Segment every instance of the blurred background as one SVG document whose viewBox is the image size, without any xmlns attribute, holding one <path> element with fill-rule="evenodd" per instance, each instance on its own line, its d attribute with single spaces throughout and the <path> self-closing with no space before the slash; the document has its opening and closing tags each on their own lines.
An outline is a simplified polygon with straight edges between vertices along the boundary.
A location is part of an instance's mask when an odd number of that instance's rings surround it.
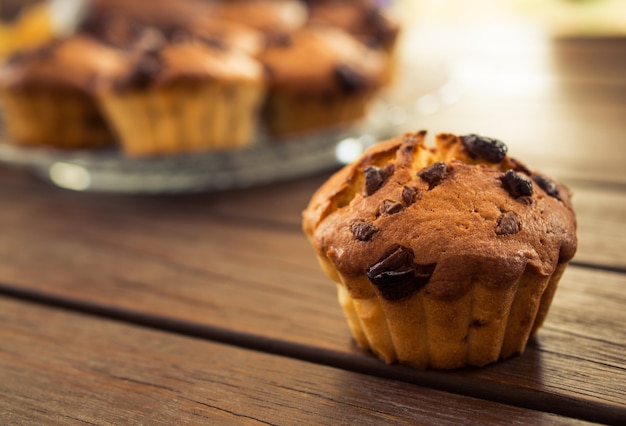
<svg viewBox="0 0 626 426">
<path fill-rule="evenodd" d="M 619 108 L 608 111 L 595 108 L 594 100 L 622 96 L 615 91 L 589 90 L 571 90 L 595 79 L 619 85 L 626 71 L 623 58 L 615 57 L 613 66 L 593 62 L 593 51 L 612 49 L 612 41 L 626 37 L 626 1 L 616 0 L 442 0 L 389 1 L 382 0 L 372 2 L 400 25 L 394 83 L 381 95 L 385 103 L 373 105 L 369 115 L 375 119 L 375 132 L 369 127 L 355 129 L 352 134 L 338 136 L 336 142 L 349 141 L 334 149 L 332 161 L 325 154 L 315 158 L 319 167 L 296 164 L 284 177 L 295 176 L 294 169 L 310 172 L 350 161 L 368 144 L 377 139 L 401 132 L 425 128 L 432 132 L 482 133 L 505 140 L 516 154 L 555 174 L 567 173 L 559 168 L 582 171 L 587 165 L 587 157 L 580 154 L 589 139 L 602 134 L 602 120 L 615 120 L 623 111 Z M 50 37 L 69 34 L 79 25 L 91 2 L 76 0 L 0 0 L 0 57 L 8 58 L 12 53 L 45 43 Z M 93 165 L 83 167 L 81 185 L 70 182 L 78 169 L 61 170 L 58 166 L 55 173 L 70 180 L 65 186 L 80 189 L 85 186 L 83 172 L 96 174 Z M 583 62 L 568 46 L 574 42 L 588 53 Z M 617 168 L 616 158 L 597 159 Z M 575 125 L 582 120 L 595 122 L 580 129 Z M 558 168 L 547 159 L 555 156 L 561 158 Z M 301 157 L 303 152 L 282 155 Z M 14 151 L 8 161 L 17 162 Z M 592 172 L 600 176 L 602 166 Z M 46 162 L 44 175 L 52 166 Z M 177 171 L 185 165 L 175 164 Z M 117 4 L 113 0 L 99 2 Z M 317 3 L 313 0 L 302 4 Z"/>
</svg>

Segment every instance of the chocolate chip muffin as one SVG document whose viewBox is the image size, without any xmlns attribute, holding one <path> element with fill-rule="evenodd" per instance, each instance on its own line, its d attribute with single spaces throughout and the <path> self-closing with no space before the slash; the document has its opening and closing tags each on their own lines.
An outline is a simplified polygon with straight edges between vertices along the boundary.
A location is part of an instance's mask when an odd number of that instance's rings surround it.
<svg viewBox="0 0 626 426">
<path fill-rule="evenodd" d="M 370 48 L 343 30 L 327 26 L 316 26 L 312 25 L 290 34 L 269 40 L 269 47 L 259 57 L 267 71 L 270 90 L 266 101 L 264 117 L 268 128 L 276 137 L 299 135 L 352 123 L 365 115 L 369 104 L 378 93 L 385 81 L 386 58 L 380 51 Z"/>
<path fill-rule="evenodd" d="M 426 146 L 424 131 L 401 136 L 378 144 L 367 151 L 354 163 L 337 172 L 314 195 L 303 215 L 303 227 L 325 272 L 337 283 L 339 301 L 355 339 L 360 346 L 372 351 L 388 363 L 400 362 L 423 368 L 450 369 L 466 366 L 482 366 L 522 353 L 529 338 L 535 334 L 545 319 L 559 280 L 576 249 L 576 221 L 567 187 L 508 156 L 506 144 L 498 140 L 477 135 L 438 134 L 433 147 Z"/>
<path fill-rule="evenodd" d="M 119 137 L 124 154 L 135 157 L 244 148 L 253 142 L 260 107 L 266 89 L 262 66 L 241 48 L 227 43 L 225 39 L 206 37 L 180 30 L 166 31 L 152 27 L 145 27 L 143 35 L 132 38 L 132 44 L 128 47 L 129 59 L 121 72 L 101 76 L 96 87 L 97 96 L 109 121 Z"/>
<path fill-rule="evenodd" d="M 0 99 L 6 124 L 7 140 L 12 143 L 33 146 L 48 146 L 58 148 L 95 148 L 111 144 L 114 138 L 100 111 L 93 94 L 93 83 L 98 74 L 121 69 L 124 62 L 120 53 L 87 36 L 78 35 L 67 38 L 54 40 L 36 48 L 24 50 L 16 53 L 0 66 Z"/>
<path fill-rule="evenodd" d="M 306 0 L 309 7 L 309 20 L 313 25 L 322 23 L 340 28 L 362 41 L 370 47 L 380 50 L 386 57 L 385 83 L 389 84 L 393 82 L 398 54 L 398 44 L 400 32 L 400 25 L 389 14 L 387 8 L 381 7 L 381 3 L 373 0 Z"/>
</svg>

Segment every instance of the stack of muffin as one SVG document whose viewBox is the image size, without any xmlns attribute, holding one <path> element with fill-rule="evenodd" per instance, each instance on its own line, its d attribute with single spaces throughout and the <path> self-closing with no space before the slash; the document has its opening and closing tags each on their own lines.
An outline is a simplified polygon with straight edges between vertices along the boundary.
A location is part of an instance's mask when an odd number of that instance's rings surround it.
<svg viewBox="0 0 626 426">
<path fill-rule="evenodd" d="M 38 48 L 19 51 L 5 60 L 0 69 L 0 96 L 8 140 L 13 143 L 76 149 L 89 149 L 119 145 L 126 156 L 147 156 L 200 151 L 243 149 L 253 143 L 260 127 L 279 140 L 348 124 L 363 117 L 369 104 L 390 81 L 398 28 L 372 0 L 190 0 L 165 2 L 97 0 L 77 33 L 68 37 L 54 40 Z"/>
</svg>

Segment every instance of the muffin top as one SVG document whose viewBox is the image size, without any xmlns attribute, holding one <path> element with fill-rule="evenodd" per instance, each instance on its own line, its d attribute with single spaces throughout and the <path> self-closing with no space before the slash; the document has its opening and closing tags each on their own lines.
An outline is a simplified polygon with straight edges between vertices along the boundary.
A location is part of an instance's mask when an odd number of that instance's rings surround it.
<svg viewBox="0 0 626 426">
<path fill-rule="evenodd" d="M 310 21 L 316 23 L 324 23 L 339 27 L 356 36 L 370 46 L 378 46 L 388 49 L 394 45 L 399 33 L 399 24 L 389 17 L 386 12 L 372 0 L 308 0 Z"/>
<path fill-rule="evenodd" d="M 124 55 L 120 52 L 102 44 L 88 36 L 76 35 L 68 38 L 54 40 L 41 47 L 18 52 L 5 61 L 0 69 L 0 87 L 14 89 L 48 86 L 55 88 L 72 88 L 86 91 L 90 90 L 98 73 L 113 73 L 121 70 L 124 66 Z"/>
<path fill-rule="evenodd" d="M 381 87 L 384 77 L 385 58 L 381 53 L 368 47 L 347 33 L 339 29 L 321 25 L 319 26 L 308 26 L 292 34 L 274 38 L 260 57 L 268 72 L 270 84 L 278 90 L 302 93 L 351 93 Z"/>
<path fill-rule="evenodd" d="M 429 293 L 444 299 L 460 297 L 476 281 L 493 286 L 513 285 L 527 269 L 544 276 L 551 274 L 559 262 L 568 262 L 576 252 L 576 222 L 568 188 L 551 178 L 530 170 L 520 162 L 506 155 L 507 147 L 501 141 L 477 135 L 458 136 L 450 134 L 438 134 L 434 148 L 425 145 L 425 132 L 410 133 L 378 144 L 368 150 L 354 163 L 337 172 L 315 193 L 303 215 L 303 228 L 320 258 L 331 263 L 341 275 L 348 277 L 366 276 L 386 300 L 399 300 L 426 286 Z M 371 297 L 374 290 L 366 288 L 347 288 L 356 297 Z"/>
<path fill-rule="evenodd" d="M 151 87 L 167 86 L 175 83 L 214 80 L 225 82 L 262 82 L 264 77 L 262 65 L 242 50 L 226 45 L 221 39 L 203 38 L 191 33 L 178 31 L 166 32 L 156 28 L 146 27 L 141 35 L 134 40 L 128 51 L 128 59 L 124 67 L 120 72 L 102 75 L 98 82 L 98 89 L 118 91 L 141 90 Z"/>
</svg>

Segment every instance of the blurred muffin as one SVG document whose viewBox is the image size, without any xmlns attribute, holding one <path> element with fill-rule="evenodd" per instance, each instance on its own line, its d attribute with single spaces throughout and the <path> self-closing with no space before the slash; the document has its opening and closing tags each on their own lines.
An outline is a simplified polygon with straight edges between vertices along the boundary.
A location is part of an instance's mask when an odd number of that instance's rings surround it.
<svg viewBox="0 0 626 426">
<path fill-rule="evenodd" d="M 237 22 L 228 20 L 215 18 L 211 16 L 203 15 L 195 18 L 186 25 L 186 29 L 196 37 L 209 43 L 222 43 L 230 48 L 240 50 L 256 58 L 262 52 L 266 45 L 265 35 L 261 32 L 253 28 Z"/>
<path fill-rule="evenodd" d="M 161 1 L 139 0 L 91 0 L 88 12 L 80 28 L 89 32 L 93 30 L 100 32 L 113 22 L 123 19 L 136 24 L 139 28 L 148 26 L 161 28 L 182 27 L 194 17 L 205 14 L 206 8 L 203 0 L 171 0 Z"/>
<path fill-rule="evenodd" d="M 376 145 L 332 177 L 316 192 L 303 215 L 303 227 L 325 272 L 337 283 L 339 300 L 358 345 L 374 352 L 388 363 L 397 361 L 423 368 L 449 369 L 467 366 L 482 366 L 523 352 L 528 339 L 536 333 L 546 317 L 559 280 L 576 249 L 576 222 L 568 189 L 559 183 L 527 168 L 520 162 L 506 155 L 506 146 L 500 141 L 475 135 L 459 137 L 451 134 L 438 134 L 435 147 L 429 149 L 424 142 L 425 132 L 407 134 Z"/>
<path fill-rule="evenodd" d="M 397 49 L 400 27 L 399 23 L 394 20 L 385 9 L 372 0 L 307 0 L 309 7 L 309 19 L 312 24 L 324 24 L 338 27 L 353 35 L 371 48 L 380 49 L 386 55 L 386 70 L 385 81 L 388 85 L 393 82 L 398 54 Z"/>
<path fill-rule="evenodd" d="M 302 134 L 324 128 L 348 124 L 363 117 L 370 102 L 377 94 L 384 82 L 385 58 L 377 51 L 369 48 L 345 32 L 329 26 L 308 26 L 292 34 L 272 39 L 260 58 L 268 73 L 270 91 L 265 108 L 265 118 L 269 131 L 278 137 Z"/>
<path fill-rule="evenodd" d="M 153 29 L 148 31 L 133 44 L 134 53 L 123 72 L 102 77 L 97 84 L 97 95 L 109 120 L 119 137 L 124 152 L 130 156 L 136 156 L 209 150 L 229 150 L 245 147 L 253 141 L 259 108 L 265 89 L 263 71 L 260 64 L 241 51 L 230 47 L 217 40 L 200 40 L 188 34 L 177 32 L 167 34 Z"/>
<path fill-rule="evenodd" d="M 331 25 L 341 28 L 365 42 L 369 46 L 381 48 L 389 52 L 394 50 L 400 30 L 399 24 L 392 19 L 385 10 L 372 0 L 306 0 L 309 7 L 309 22 Z"/>
<path fill-rule="evenodd" d="M 166 15 L 167 7 L 157 15 L 153 9 L 150 13 L 143 14 L 133 10 L 134 13 L 127 13 L 124 8 L 110 10 L 106 9 L 98 12 L 93 11 L 81 26 L 79 31 L 107 44 L 123 49 L 151 49 L 150 44 L 154 43 L 155 36 L 146 33 L 158 33 L 158 38 L 172 41 L 194 39 L 198 41 L 216 45 L 221 45 L 230 49 L 238 49 L 251 55 L 257 55 L 265 46 L 265 36 L 260 32 L 241 23 L 220 19 L 203 13 L 201 8 L 198 13 L 191 13 L 194 9 L 183 8 L 179 9 L 173 8 L 170 15 Z"/>
<path fill-rule="evenodd" d="M 0 102 L 2 103 L 8 140 L 15 143 L 29 145 L 45 145 L 61 148 L 85 148 L 100 147 L 111 143 L 112 135 L 96 103 L 92 93 L 92 85 L 97 74 L 121 69 L 123 62 L 119 53 L 86 36 L 76 36 L 65 39 L 53 41 L 39 48 L 17 52 L 0 67 Z"/>
</svg>

